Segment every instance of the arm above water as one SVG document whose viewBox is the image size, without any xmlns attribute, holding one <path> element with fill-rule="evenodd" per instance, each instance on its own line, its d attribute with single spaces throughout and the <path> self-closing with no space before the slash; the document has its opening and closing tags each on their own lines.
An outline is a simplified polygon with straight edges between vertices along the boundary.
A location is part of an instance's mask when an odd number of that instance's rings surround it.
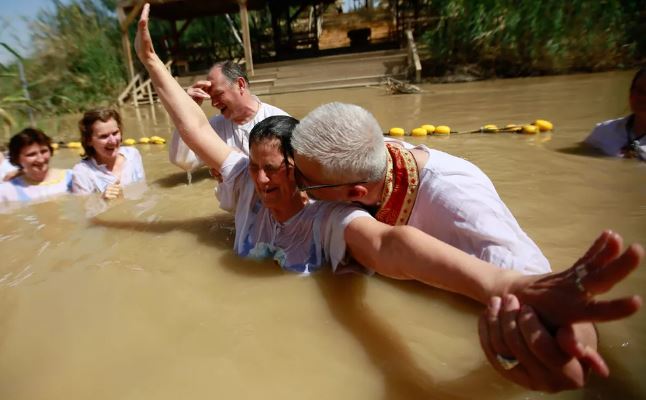
<svg viewBox="0 0 646 400">
<path fill-rule="evenodd" d="M 362 265 L 382 275 L 396 279 L 416 280 L 429 285 L 467 296 L 483 304 L 493 295 L 503 295 L 510 292 L 512 285 L 521 274 L 512 270 L 504 270 L 465 253 L 413 227 L 407 226 L 389 226 L 369 217 L 355 218 L 347 227 L 344 234 L 349 252 Z"/>
<path fill-rule="evenodd" d="M 353 220 L 346 228 L 344 234 L 349 252 L 358 262 L 380 274 L 393 278 L 414 280 L 466 296 L 486 304 L 490 297 L 513 293 L 525 304 L 532 306 L 548 326 L 557 327 L 576 322 L 596 322 L 622 319 L 635 313 L 641 307 L 641 299 L 637 296 L 606 300 L 597 300 L 595 296 L 606 292 L 637 268 L 644 255 L 644 249 L 638 245 L 629 246 L 622 254 L 623 242 L 618 234 L 610 232 L 602 234 L 583 257 L 571 267 L 561 272 L 542 275 L 524 275 L 512 270 L 505 270 L 471 256 L 410 226 L 391 226 L 383 224 L 371 218 L 364 217 Z M 587 270 L 584 283 L 585 291 L 581 290 L 580 268 Z"/>
<path fill-rule="evenodd" d="M 154 50 L 148 28 L 149 3 L 143 9 L 139 23 L 135 40 L 135 47 L 138 57 L 148 72 L 158 94 L 164 106 L 174 123 L 182 139 L 209 167 L 219 169 L 226 158 L 232 150 L 213 130 L 202 110 L 189 96 L 172 76 Z"/>
<path fill-rule="evenodd" d="M 608 369 L 597 350 L 597 336 L 591 323 L 570 324 L 581 321 L 606 321 L 624 318 L 636 312 L 641 307 L 641 299 L 637 296 L 599 301 L 594 296 L 605 292 L 636 268 L 644 256 L 644 250 L 638 245 L 632 245 L 622 252 L 621 236 L 605 231 L 583 257 L 567 270 L 542 276 L 524 276 L 515 271 L 503 270 L 466 254 L 414 228 L 406 226 L 391 227 L 366 217 L 353 220 L 344 232 L 348 250 L 357 261 L 378 273 L 397 279 L 411 279 L 467 296 L 485 304 L 490 296 L 497 296 L 515 299 L 514 292 L 526 306 L 518 319 L 514 314 L 507 330 L 502 328 L 497 317 L 497 310 L 487 312 L 488 317 L 481 318 L 479 331 L 482 346 L 489 361 L 506 378 L 527 388 L 552 392 L 582 387 L 585 383 L 586 365 L 602 376 L 607 376 Z M 520 366 L 509 370 L 503 370 L 498 363 L 496 354 L 512 356 L 520 361 Z M 506 301 L 504 310 L 507 315 L 518 311 L 518 300 L 515 309 Z M 581 267 L 587 271 L 583 279 L 579 278 Z M 548 327 L 557 332 L 556 338 L 551 335 Z M 504 331 L 504 337 L 495 333 Z"/>
<path fill-rule="evenodd" d="M 175 129 L 172 134 L 172 138 L 170 142 L 169 153 L 169 161 L 173 164 L 186 171 L 192 171 L 200 167 L 204 166 L 204 162 L 187 146 L 181 138 L 177 129 Z M 204 90 L 211 84 L 210 81 L 198 81 L 187 90 L 187 94 L 200 106 L 203 100 L 210 97 Z M 212 117 L 209 122 L 215 131 L 216 129 L 215 123 L 214 119 L 218 117 Z"/>
</svg>

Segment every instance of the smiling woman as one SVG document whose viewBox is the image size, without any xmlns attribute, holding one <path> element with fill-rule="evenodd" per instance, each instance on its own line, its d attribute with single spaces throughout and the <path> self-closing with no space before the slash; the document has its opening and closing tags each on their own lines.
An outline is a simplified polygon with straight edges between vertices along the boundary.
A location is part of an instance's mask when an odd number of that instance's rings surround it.
<svg viewBox="0 0 646 400">
<path fill-rule="evenodd" d="M 70 170 L 50 169 L 49 162 L 52 155 L 51 139 L 40 130 L 32 128 L 26 128 L 11 138 L 9 145 L 9 158 L 11 163 L 19 168 L 18 175 L 10 181 L 0 184 L 0 203 L 17 202 L 25 202 L 45 199 L 71 191 L 72 174 Z"/>
<path fill-rule="evenodd" d="M 82 145 L 85 151 L 85 158 L 73 167 L 74 174 L 73 191 L 77 193 L 102 193 L 102 197 L 108 200 L 122 196 L 123 191 L 121 187 L 146 180 L 140 153 L 134 148 L 121 148 L 121 117 L 117 111 L 110 109 L 94 109 L 86 112 L 79 123 Z"/>
</svg>

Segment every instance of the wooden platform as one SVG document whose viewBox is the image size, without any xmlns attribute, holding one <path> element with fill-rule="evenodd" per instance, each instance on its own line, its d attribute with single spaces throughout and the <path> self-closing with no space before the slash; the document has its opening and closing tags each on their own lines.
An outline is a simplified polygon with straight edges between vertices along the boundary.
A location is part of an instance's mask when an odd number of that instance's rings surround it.
<svg viewBox="0 0 646 400">
<path fill-rule="evenodd" d="M 381 50 L 375 51 L 284 61 L 255 65 L 255 75 L 250 77 L 251 88 L 254 93 L 259 95 L 298 92 L 303 91 L 378 85 L 388 76 L 403 79 L 406 75 L 406 53 L 401 50 Z M 177 79 L 183 87 L 187 87 L 197 80 L 204 79 L 208 71 L 201 71 L 197 73 L 180 77 Z"/>
</svg>

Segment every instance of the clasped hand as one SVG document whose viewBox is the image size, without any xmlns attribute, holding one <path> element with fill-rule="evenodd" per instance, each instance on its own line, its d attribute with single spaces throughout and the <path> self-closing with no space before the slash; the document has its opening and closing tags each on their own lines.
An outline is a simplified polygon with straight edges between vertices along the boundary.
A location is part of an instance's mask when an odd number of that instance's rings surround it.
<svg viewBox="0 0 646 400">
<path fill-rule="evenodd" d="M 488 360 L 499 373 L 518 384 L 531 389 L 552 392 L 583 387 L 588 368 L 605 377 L 610 373 L 603 359 L 597 351 L 597 334 L 591 322 L 609 321 L 628 317 L 641 307 L 641 298 L 634 296 L 604 301 L 596 300 L 594 296 L 608 291 L 637 267 L 644 255 L 644 249 L 638 245 L 631 245 L 621 254 L 623 242 L 618 234 L 606 231 L 598 238 L 585 255 L 570 268 L 562 272 L 536 277 L 529 276 L 520 279 L 510 295 L 491 298 L 488 308 L 479 320 L 479 332 L 481 344 Z M 500 362 L 501 359 L 519 361 L 512 364 Z"/>
</svg>

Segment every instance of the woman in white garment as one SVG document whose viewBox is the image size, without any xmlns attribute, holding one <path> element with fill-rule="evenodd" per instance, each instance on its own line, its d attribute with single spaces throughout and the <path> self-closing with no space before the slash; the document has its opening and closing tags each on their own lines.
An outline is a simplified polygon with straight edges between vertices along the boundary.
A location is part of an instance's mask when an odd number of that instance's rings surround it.
<svg viewBox="0 0 646 400">
<path fill-rule="evenodd" d="M 73 181 L 73 193 L 101 193 L 103 198 L 109 200 L 122 196 L 124 186 L 145 180 L 145 174 L 140 153 L 134 147 L 121 147 L 122 135 L 121 117 L 116 110 L 104 108 L 86 111 L 79 123 L 79 128 L 81 136 L 81 142 L 85 152 L 84 158 L 73 167 L 74 176 Z"/>
<path fill-rule="evenodd" d="M 642 67 L 635 75 L 631 83 L 629 91 L 629 102 L 631 114 L 621 118 L 605 121 L 598 124 L 584 141 L 584 143 L 597 149 L 609 156 L 630 158 L 634 157 L 646 162 L 646 67 Z"/>
<path fill-rule="evenodd" d="M 21 202 L 26 202 L 42 200 L 71 192 L 72 186 L 72 170 L 50 168 L 49 163 L 53 153 L 50 138 L 40 130 L 32 128 L 26 128 L 12 137 L 9 144 L 9 160 L 12 165 L 18 168 L 16 175 L 6 182 L 0 184 L 0 203 Z"/>
</svg>

